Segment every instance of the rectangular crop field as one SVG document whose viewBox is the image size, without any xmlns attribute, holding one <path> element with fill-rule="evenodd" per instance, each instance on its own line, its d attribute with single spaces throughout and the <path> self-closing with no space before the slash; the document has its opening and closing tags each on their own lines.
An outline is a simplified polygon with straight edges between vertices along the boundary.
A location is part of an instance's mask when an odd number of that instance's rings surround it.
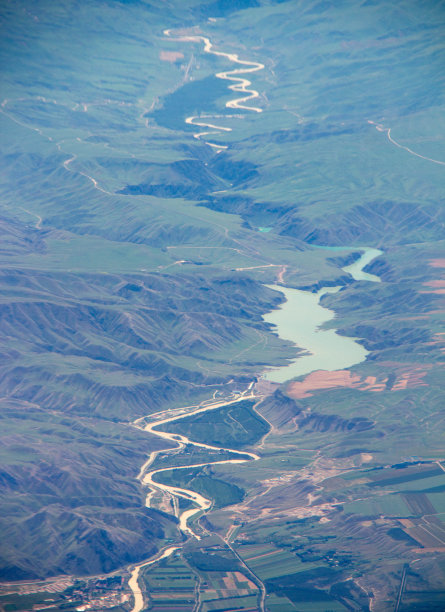
<svg viewBox="0 0 445 612">
<path fill-rule="evenodd" d="M 303 563 L 296 555 L 289 551 L 277 548 L 270 545 L 261 547 L 247 546 L 240 547 L 237 551 L 252 571 L 259 576 L 260 580 L 265 580 L 309 570 L 319 566 L 319 563 Z"/>
<path fill-rule="evenodd" d="M 257 612 L 258 608 L 258 604 L 257 597 L 253 596 L 247 596 L 245 597 L 234 597 L 204 602 L 202 606 L 202 612 L 211 612 L 215 611 L 222 612 L 242 611 L 247 612 Z"/>
</svg>

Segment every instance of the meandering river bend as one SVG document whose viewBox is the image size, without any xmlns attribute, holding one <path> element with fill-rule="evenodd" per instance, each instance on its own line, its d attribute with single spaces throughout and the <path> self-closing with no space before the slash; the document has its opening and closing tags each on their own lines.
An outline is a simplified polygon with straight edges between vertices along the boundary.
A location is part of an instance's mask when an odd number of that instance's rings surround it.
<svg viewBox="0 0 445 612">
<path fill-rule="evenodd" d="M 175 410 L 169 410 L 137 420 L 134 425 L 167 440 L 176 443 L 178 448 L 182 449 L 189 445 L 214 451 L 227 451 L 241 457 L 237 459 L 231 459 L 212 461 L 190 465 L 149 470 L 156 457 L 166 450 L 153 451 L 141 468 L 138 479 L 145 485 L 151 488 L 146 500 L 146 506 L 150 508 L 150 503 L 152 492 L 157 490 L 168 494 L 173 497 L 186 499 L 194 503 L 195 507 L 179 513 L 179 528 L 185 535 L 200 539 L 200 535 L 190 526 L 191 519 L 197 517 L 212 507 L 212 501 L 196 492 L 184 488 L 161 484 L 154 479 L 154 475 L 173 469 L 187 469 L 209 465 L 243 463 L 250 460 L 259 460 L 259 456 L 253 453 L 209 445 L 192 441 L 185 436 L 157 430 L 156 428 L 187 417 L 219 408 L 256 397 L 252 390 L 254 383 L 253 381 L 244 392 L 224 400 L 213 400 L 203 402 L 199 405 Z M 139 575 L 142 568 L 146 567 L 171 554 L 180 547 L 174 547 L 170 546 L 151 559 L 138 564 L 133 568 L 128 585 L 133 594 L 134 600 L 133 612 L 142 612 L 144 605 L 144 600 L 139 584 Z M 148 423 L 144 422 L 149 419 L 155 419 Z"/>
<path fill-rule="evenodd" d="M 226 108 L 244 110 L 260 113 L 262 112 L 262 108 L 245 104 L 249 101 L 261 97 L 257 90 L 250 89 L 251 81 L 239 75 L 258 71 L 264 69 L 264 64 L 245 60 L 240 60 L 237 54 L 215 51 L 212 44 L 208 38 L 204 36 L 179 36 L 174 39 L 185 42 L 204 43 L 204 52 L 226 58 L 230 61 L 242 66 L 243 67 L 232 70 L 215 73 L 216 78 L 230 81 L 234 84 L 227 86 L 230 90 L 242 93 L 241 97 L 231 100 L 226 103 Z M 208 135 L 214 135 L 226 132 L 231 132 L 232 128 L 215 124 L 212 118 L 231 118 L 235 115 L 217 115 L 201 116 L 190 116 L 185 119 L 185 122 L 190 125 L 195 125 L 199 127 L 209 128 L 209 130 L 204 131 L 194 134 L 194 138 L 199 139 Z M 205 143 L 219 151 L 226 148 L 228 146 L 204 140 Z M 171 30 L 164 30 L 165 36 L 171 36 Z M 211 123 L 208 119 L 212 119 Z"/>
</svg>

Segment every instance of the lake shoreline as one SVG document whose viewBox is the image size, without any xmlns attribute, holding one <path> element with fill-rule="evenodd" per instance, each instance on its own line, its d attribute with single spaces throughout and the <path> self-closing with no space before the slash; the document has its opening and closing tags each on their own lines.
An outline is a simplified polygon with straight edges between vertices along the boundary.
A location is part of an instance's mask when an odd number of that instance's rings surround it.
<svg viewBox="0 0 445 612">
<path fill-rule="evenodd" d="M 269 287 L 284 294 L 286 301 L 277 309 L 262 317 L 266 322 L 274 325 L 279 338 L 292 341 L 300 351 L 299 355 L 284 366 L 269 370 L 263 375 L 263 379 L 269 382 L 282 384 L 293 378 L 305 375 L 317 370 L 335 371 L 345 369 L 365 360 L 369 352 L 359 343 L 358 339 L 340 335 L 335 329 L 322 329 L 323 324 L 335 318 L 335 312 L 321 305 L 321 299 L 324 295 L 340 291 L 342 286 L 323 287 L 316 292 L 291 288 L 278 285 L 269 285 Z M 353 263 L 341 269 L 356 281 L 381 282 L 377 276 L 364 272 L 364 268 L 383 252 L 378 249 L 363 247 L 333 247 L 337 251 L 362 251 L 362 255 Z"/>
</svg>

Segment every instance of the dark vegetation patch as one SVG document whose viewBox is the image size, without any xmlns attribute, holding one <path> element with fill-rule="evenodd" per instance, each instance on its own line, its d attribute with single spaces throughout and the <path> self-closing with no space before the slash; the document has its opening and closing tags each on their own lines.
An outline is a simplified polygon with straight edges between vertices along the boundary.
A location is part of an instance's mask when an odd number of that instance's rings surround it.
<svg viewBox="0 0 445 612">
<path fill-rule="evenodd" d="M 220 508 L 229 505 L 237 503 L 243 500 L 244 496 L 244 490 L 235 485 L 214 477 L 210 468 L 179 469 L 166 471 L 155 475 L 153 479 L 163 484 L 182 487 L 192 490 L 212 500 L 216 508 Z"/>
<path fill-rule="evenodd" d="M 346 335 L 362 338 L 360 342 L 368 351 L 380 351 L 391 348 L 405 346 L 408 351 L 408 345 L 415 345 L 424 343 L 429 341 L 431 334 L 427 330 L 417 329 L 407 326 L 395 326 L 391 329 L 363 324 L 359 324 L 354 326 L 349 327 Z M 339 330 L 341 333 L 347 330 Z"/>
<path fill-rule="evenodd" d="M 352 580 L 346 580 L 346 581 L 333 584 L 330 590 L 330 594 L 337 599 L 344 603 L 347 608 L 349 608 L 351 601 L 356 602 L 360 605 L 360 609 L 364 612 L 369 612 L 369 600 L 367 592 L 362 589 L 357 583 Z"/>
<path fill-rule="evenodd" d="M 411 492 L 403 495 L 403 497 L 406 502 L 408 506 L 415 515 L 419 516 L 436 514 L 436 510 L 433 505 L 428 498 L 426 494 L 419 492 Z"/>
<path fill-rule="evenodd" d="M 328 261 L 332 262 L 335 265 L 341 268 L 348 266 L 356 262 L 361 256 L 361 252 L 350 252 L 345 255 L 341 255 L 334 257 L 329 258 Z"/>
<path fill-rule="evenodd" d="M 314 410 L 307 412 L 303 403 L 294 400 L 286 395 L 279 389 L 263 400 L 259 406 L 259 410 L 263 413 L 267 419 L 279 427 L 292 420 L 302 429 L 324 432 L 330 431 L 359 432 L 367 432 L 374 427 L 374 423 L 365 417 L 355 417 L 347 419 L 335 414 L 322 414 Z"/>
<path fill-rule="evenodd" d="M 402 528 L 395 527 L 388 530 L 387 533 L 389 536 L 395 540 L 404 542 L 412 546 L 418 546 L 418 542 L 406 533 Z"/>
<path fill-rule="evenodd" d="M 342 574 L 342 570 L 336 570 L 326 567 L 319 567 L 314 569 L 309 570 L 265 580 L 265 585 L 268 593 L 273 593 L 282 594 L 290 599 L 295 603 L 306 601 L 336 601 L 325 590 L 321 590 L 321 588 L 338 581 Z M 298 587 L 295 585 L 304 585 L 304 587 Z"/>
<path fill-rule="evenodd" d="M 363 126 L 349 124 L 351 125 L 340 126 L 337 124 L 318 124 L 314 122 L 306 122 L 293 129 L 277 130 L 267 135 L 268 142 L 283 144 L 299 141 L 300 142 L 305 142 L 333 137 L 353 134 L 357 134 L 365 129 Z M 264 146 L 264 139 L 258 138 L 258 145 Z"/>
<path fill-rule="evenodd" d="M 189 199 L 198 199 L 209 190 L 221 188 L 226 185 L 205 163 L 198 159 L 189 159 L 175 162 L 166 165 L 158 164 L 151 164 L 144 173 L 146 178 L 143 183 L 128 186 L 117 192 L 128 195 L 154 195 L 158 197 L 169 198 L 179 197 Z"/>
<path fill-rule="evenodd" d="M 185 557 L 188 563 L 200 571 L 236 571 L 240 569 L 241 565 L 239 561 L 234 557 L 224 556 L 220 554 L 212 552 L 208 552 L 204 553 L 199 551 L 193 551 L 195 552 L 186 553 Z"/>
<path fill-rule="evenodd" d="M 285 202 L 275 203 L 268 203 L 263 201 L 259 201 L 249 197 L 244 193 L 240 195 L 235 193 L 213 195 L 209 194 L 199 204 L 216 211 L 236 214 L 240 215 L 249 227 L 256 226 L 269 226 L 274 227 L 280 217 L 296 210 L 296 205 Z"/>
<path fill-rule="evenodd" d="M 227 17 L 234 12 L 260 6 L 258 0 L 213 0 L 215 1 L 200 5 L 194 9 L 194 14 L 198 18 L 202 19 L 213 18 L 222 18 Z"/>
<path fill-rule="evenodd" d="M 322 590 L 306 588 L 290 587 L 289 588 L 279 589 L 275 591 L 277 594 L 281 594 L 290 599 L 293 603 L 297 604 L 300 602 L 326 602 L 327 605 L 330 602 L 335 602 L 335 599 L 326 592 Z"/>
<path fill-rule="evenodd" d="M 405 590 L 403 597 L 403 612 L 425 612 L 426 610 L 429 612 L 443 612 L 444 608 L 445 594 L 445 590 L 429 590 L 427 591 L 423 590 L 413 591 Z"/>
<path fill-rule="evenodd" d="M 138 184 L 128 185 L 116 193 L 128 195 L 150 195 L 165 198 L 180 198 L 201 200 L 208 197 L 209 192 L 227 188 L 229 186 L 238 186 L 247 184 L 257 173 L 255 165 L 246 161 L 234 161 L 227 155 L 222 153 L 217 158 L 212 158 L 207 162 L 200 159 L 190 159 L 174 162 L 170 164 L 150 164 L 144 171 L 144 181 Z"/>
<path fill-rule="evenodd" d="M 232 448 L 238 448 L 253 444 L 269 431 L 269 426 L 252 408 L 254 401 L 246 400 L 240 402 L 229 404 L 225 407 L 178 420 L 167 424 L 159 429 L 165 431 L 181 434 L 187 436 L 193 441 Z"/>
<path fill-rule="evenodd" d="M 152 465 L 152 469 L 160 469 L 169 467 L 174 468 L 178 466 L 178 461 L 180 466 L 185 466 L 210 462 L 208 463 L 232 459 L 242 459 L 249 460 L 249 455 L 240 455 L 236 453 L 224 450 L 218 451 L 219 450 L 212 451 L 209 449 L 204 449 L 191 444 L 187 444 L 181 453 L 179 458 L 173 453 L 161 453 L 155 460 Z M 163 477 L 160 473 L 159 476 L 160 482 L 164 482 Z M 180 472 L 177 473 L 179 477 Z"/>
<path fill-rule="evenodd" d="M 398 468 L 403 473 L 398 473 L 394 474 L 393 470 L 384 470 L 383 472 L 369 473 L 369 477 L 373 478 L 373 482 L 367 484 L 371 487 L 380 486 L 390 486 L 404 483 L 440 475 L 444 472 L 435 464 L 431 465 L 427 469 L 407 468 Z"/>
<path fill-rule="evenodd" d="M 423 489 L 419 489 L 418 492 L 427 494 L 430 493 L 438 493 L 445 492 L 445 484 L 439 486 Z M 410 491 L 401 491 L 401 493 L 406 494 L 410 493 Z"/>
<path fill-rule="evenodd" d="M 372 454 L 376 452 L 376 451 L 371 449 L 355 448 L 350 448 L 352 449 L 344 450 L 342 449 L 337 451 L 333 456 L 339 459 L 351 457 L 365 452 L 368 453 Z"/>
<path fill-rule="evenodd" d="M 210 76 L 196 81 L 192 81 L 183 85 L 173 93 L 164 97 L 162 108 L 147 113 L 146 117 L 153 118 L 157 124 L 170 130 L 187 131 L 198 131 L 204 129 L 197 126 L 190 125 L 185 123 L 185 119 L 189 116 L 194 116 L 202 114 L 207 115 L 217 111 L 221 111 L 224 105 L 220 98 L 227 97 L 232 93 L 228 90 L 227 82 L 214 76 Z M 224 109 L 224 114 L 230 114 L 230 109 Z M 210 118 L 208 122 L 212 122 Z"/>
</svg>

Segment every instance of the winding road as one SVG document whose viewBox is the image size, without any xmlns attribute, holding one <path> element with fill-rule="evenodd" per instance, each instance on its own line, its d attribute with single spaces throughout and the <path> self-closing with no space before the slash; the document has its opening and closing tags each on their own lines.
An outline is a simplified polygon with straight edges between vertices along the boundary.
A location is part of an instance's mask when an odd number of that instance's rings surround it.
<svg viewBox="0 0 445 612">
<path fill-rule="evenodd" d="M 368 124 L 373 125 L 377 131 L 386 133 L 386 135 L 389 141 L 390 142 L 397 147 L 406 151 L 410 154 L 424 160 L 429 161 L 436 164 L 445 166 L 445 161 L 439 160 L 425 156 L 418 153 L 406 146 L 401 144 L 397 141 L 391 136 L 391 128 L 386 128 L 382 126 L 382 125 L 371 120 L 368 120 Z"/>
</svg>

